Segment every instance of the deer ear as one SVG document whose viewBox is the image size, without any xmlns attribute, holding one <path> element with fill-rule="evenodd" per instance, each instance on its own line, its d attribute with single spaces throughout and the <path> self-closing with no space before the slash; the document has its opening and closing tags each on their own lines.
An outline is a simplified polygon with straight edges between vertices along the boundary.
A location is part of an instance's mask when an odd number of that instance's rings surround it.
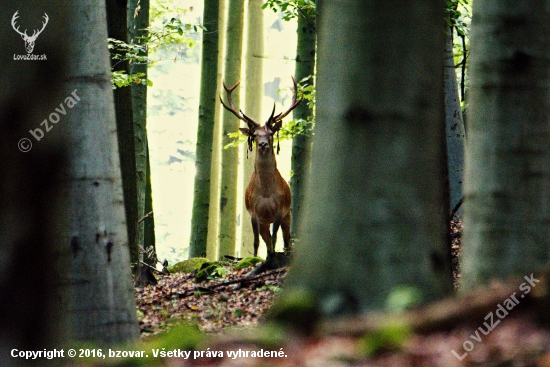
<svg viewBox="0 0 550 367">
<path fill-rule="evenodd" d="M 275 133 L 276 132 L 280 130 L 282 126 L 282 121 L 280 120 L 276 122 L 275 121 L 275 125 L 274 123 L 273 126 L 271 130 Z"/>
<path fill-rule="evenodd" d="M 248 136 L 252 135 L 250 133 L 250 129 L 248 128 L 239 128 L 239 129 L 241 132 L 242 133 L 247 136 Z"/>
</svg>

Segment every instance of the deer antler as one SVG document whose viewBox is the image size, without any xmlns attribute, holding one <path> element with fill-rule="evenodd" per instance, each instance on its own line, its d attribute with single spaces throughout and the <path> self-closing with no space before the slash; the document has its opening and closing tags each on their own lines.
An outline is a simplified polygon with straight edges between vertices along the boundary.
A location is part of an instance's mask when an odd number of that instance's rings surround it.
<svg viewBox="0 0 550 367">
<path fill-rule="evenodd" d="M 232 91 L 237 88 L 240 83 L 240 81 L 230 88 L 229 89 L 223 81 L 223 86 L 226 92 L 228 101 L 230 106 L 226 105 L 223 101 L 221 94 L 219 97 L 221 102 L 225 109 L 234 114 L 238 118 L 243 121 L 247 123 L 248 127 L 252 130 L 254 130 L 260 127 L 260 124 L 253 119 L 245 115 L 241 110 L 237 111 L 237 109 L 234 105 L 231 96 Z"/>
<path fill-rule="evenodd" d="M 291 106 L 284 113 L 280 113 L 274 117 L 275 109 L 275 104 L 271 115 L 268 121 L 269 127 L 273 132 L 277 131 L 281 128 L 282 124 L 282 119 L 284 118 L 303 101 L 303 97 L 297 100 L 297 89 L 298 91 L 297 84 L 295 78 L 291 76 L 293 81 L 294 89 L 290 88 L 293 93 L 293 97 Z"/>
<path fill-rule="evenodd" d="M 48 23 L 49 19 L 48 15 L 45 12 L 43 18 L 46 20 L 41 24 L 43 24 L 42 29 L 38 31 L 39 30 L 34 30 L 33 35 L 29 38 L 36 39 L 45 28 Z"/>
<path fill-rule="evenodd" d="M 28 37 L 26 34 L 26 30 L 23 32 L 19 31 L 19 26 L 16 27 L 16 21 L 18 17 L 19 19 L 18 11 L 18 9 L 13 16 L 11 22 L 12 27 L 16 32 L 22 36 L 27 37 Z"/>
</svg>

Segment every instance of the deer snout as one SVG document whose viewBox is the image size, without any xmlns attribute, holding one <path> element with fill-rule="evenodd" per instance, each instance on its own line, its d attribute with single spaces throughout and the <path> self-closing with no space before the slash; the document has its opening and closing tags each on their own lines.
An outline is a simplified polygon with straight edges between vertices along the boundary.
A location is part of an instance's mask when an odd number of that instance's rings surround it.
<svg viewBox="0 0 550 367">
<path fill-rule="evenodd" d="M 264 141 L 258 143 L 258 147 L 261 149 L 266 149 L 268 147 L 268 143 Z"/>
</svg>

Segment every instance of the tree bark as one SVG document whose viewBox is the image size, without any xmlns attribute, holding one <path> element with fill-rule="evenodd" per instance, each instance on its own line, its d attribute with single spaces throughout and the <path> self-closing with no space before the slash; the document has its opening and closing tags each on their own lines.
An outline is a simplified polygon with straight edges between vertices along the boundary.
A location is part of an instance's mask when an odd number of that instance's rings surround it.
<svg viewBox="0 0 550 367">
<path fill-rule="evenodd" d="M 312 155 L 312 176 L 308 187 L 301 242 L 296 251 L 294 264 L 288 276 L 282 297 L 303 288 L 317 298 L 320 312 L 326 316 L 361 313 L 384 309 L 396 287 L 407 287 L 411 292 L 420 294 L 422 304 L 442 298 L 452 292 L 451 272 L 447 246 L 448 224 L 444 204 L 442 145 L 445 133 L 443 119 L 443 4 L 440 0 L 406 3 L 397 0 L 383 1 L 346 1 L 318 3 L 318 55 L 316 132 Z"/>
<path fill-rule="evenodd" d="M 219 250 L 218 257 L 223 258 L 224 255 L 235 255 L 236 243 L 237 211 L 238 148 L 222 149 L 221 160 L 221 182 L 219 209 L 220 213 L 219 224 Z M 226 42 L 224 73 L 224 81 L 230 87 L 241 79 L 241 74 L 243 43 L 244 9 L 244 2 L 240 0 L 229 0 L 228 5 L 227 25 L 225 38 Z M 231 112 L 224 110 L 222 114 L 222 148 L 231 142 L 228 134 L 237 132 L 240 120 L 235 117 Z M 231 96 L 235 106 L 239 106 L 240 98 L 240 92 L 238 87 Z"/>
<path fill-rule="evenodd" d="M 449 182 L 449 204 L 450 210 L 455 209 L 463 197 L 463 191 L 462 187 L 463 183 L 464 167 L 464 146 L 465 136 L 464 123 L 462 117 L 460 101 L 458 93 L 455 64 L 453 54 L 453 36 L 452 29 L 447 29 L 448 33 L 446 39 L 444 62 L 444 80 L 446 137 L 448 174 Z M 461 207 L 456 213 L 460 217 L 462 213 Z"/>
<path fill-rule="evenodd" d="M 64 312 L 70 320 L 72 339 L 104 345 L 112 345 L 139 339 L 131 275 L 128 243 L 117 141 L 117 133 L 107 45 L 106 11 L 104 4 L 91 1 L 81 1 L 75 4 L 74 26 L 67 30 L 64 38 L 74 47 L 67 89 L 78 90 L 79 103 L 67 116 L 67 127 L 71 142 L 71 168 L 64 187 L 71 204 L 67 209 L 70 220 L 70 228 L 62 239 L 60 262 L 71 269 L 65 283 L 66 297 L 61 303 Z"/>
<path fill-rule="evenodd" d="M 305 193 L 305 189 L 310 169 L 311 134 L 309 133 L 297 135 L 293 139 L 291 164 L 292 176 L 290 182 L 292 196 L 291 213 L 292 211 L 291 237 L 295 240 L 301 235 L 298 233 L 299 223 L 303 212 Z M 295 74 L 295 78 L 298 82 L 309 76 L 313 76 L 315 71 L 316 26 L 316 21 L 315 14 L 309 12 L 298 15 L 297 36 L 297 48 Z M 308 120 L 312 115 L 312 111 L 305 102 L 297 106 L 293 113 L 294 119 L 299 119 Z M 312 84 L 314 80 L 311 79 L 308 85 Z"/>
<path fill-rule="evenodd" d="M 481 0 L 474 3 L 474 19 L 471 36 L 471 73 L 469 95 L 469 118 L 467 127 L 468 143 L 466 154 L 464 223 L 462 259 L 462 289 L 466 290 L 496 278 L 528 275 L 536 268 L 547 264 L 550 256 L 550 205 L 550 123 L 550 66 L 546 61 L 550 53 L 550 11 L 545 4 L 537 1 L 514 2 L 509 0 L 496 2 Z"/>
<path fill-rule="evenodd" d="M 136 264 L 139 260 L 139 251 L 137 245 L 137 232 L 138 210 L 137 201 L 136 166 L 134 134 L 132 100 L 132 93 L 130 88 L 118 88 L 114 90 L 114 98 L 116 118 L 116 129 L 118 137 L 118 149 L 120 156 L 120 162 L 122 178 L 128 241 L 130 248 L 130 259 L 131 263 Z M 127 1 L 111 0 L 106 0 L 107 14 L 108 36 L 126 42 L 128 41 L 127 32 Z M 127 61 L 111 60 L 111 65 L 115 71 L 123 70 L 129 74 L 129 65 Z"/>
<path fill-rule="evenodd" d="M 147 181 L 147 167 L 148 157 L 146 124 L 147 120 L 147 85 L 135 83 L 131 85 L 132 102 L 136 167 L 136 181 L 137 215 L 138 221 L 146 215 L 145 208 L 145 202 Z M 149 0 L 129 0 L 127 12 L 128 26 L 128 35 L 129 43 L 136 44 L 141 44 L 142 40 L 138 37 L 146 37 L 148 33 L 146 29 L 149 25 Z M 147 63 L 137 63 L 135 62 L 130 64 L 130 74 L 145 73 L 144 79 L 147 80 Z M 143 220 L 142 222 L 137 224 L 137 232 L 136 241 L 137 245 L 144 247 L 144 228 L 145 224 Z M 142 52 L 139 56 L 147 56 L 147 52 Z M 147 262 L 150 263 L 147 259 L 143 259 Z M 140 258 L 144 257 L 140 254 Z"/>
<path fill-rule="evenodd" d="M 212 157 L 214 138 L 214 128 L 216 123 L 217 85 L 211 82 L 217 80 L 218 68 L 219 40 L 219 0 L 205 0 L 204 5 L 203 19 L 207 31 L 203 32 L 202 49 L 201 80 L 199 115 L 199 122 L 197 134 L 196 157 L 196 173 L 194 187 L 194 196 L 191 226 L 191 233 L 189 257 L 197 257 L 207 253 L 207 243 L 211 193 Z"/>
</svg>

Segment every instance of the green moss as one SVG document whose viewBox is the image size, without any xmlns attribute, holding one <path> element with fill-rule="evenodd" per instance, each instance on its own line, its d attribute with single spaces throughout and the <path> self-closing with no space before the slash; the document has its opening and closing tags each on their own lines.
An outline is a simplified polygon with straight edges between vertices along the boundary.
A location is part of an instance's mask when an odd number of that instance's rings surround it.
<svg viewBox="0 0 550 367">
<path fill-rule="evenodd" d="M 197 258 L 193 258 L 179 262 L 167 268 L 170 273 L 177 273 L 181 272 L 188 273 L 192 272 L 192 271 L 200 269 L 204 263 L 208 262 L 208 258 L 199 257 L 195 257 Z"/>
<path fill-rule="evenodd" d="M 234 267 L 235 270 L 238 270 L 246 268 L 252 266 L 256 265 L 258 263 L 263 261 L 263 259 L 259 257 L 246 257 L 238 262 Z"/>
</svg>

